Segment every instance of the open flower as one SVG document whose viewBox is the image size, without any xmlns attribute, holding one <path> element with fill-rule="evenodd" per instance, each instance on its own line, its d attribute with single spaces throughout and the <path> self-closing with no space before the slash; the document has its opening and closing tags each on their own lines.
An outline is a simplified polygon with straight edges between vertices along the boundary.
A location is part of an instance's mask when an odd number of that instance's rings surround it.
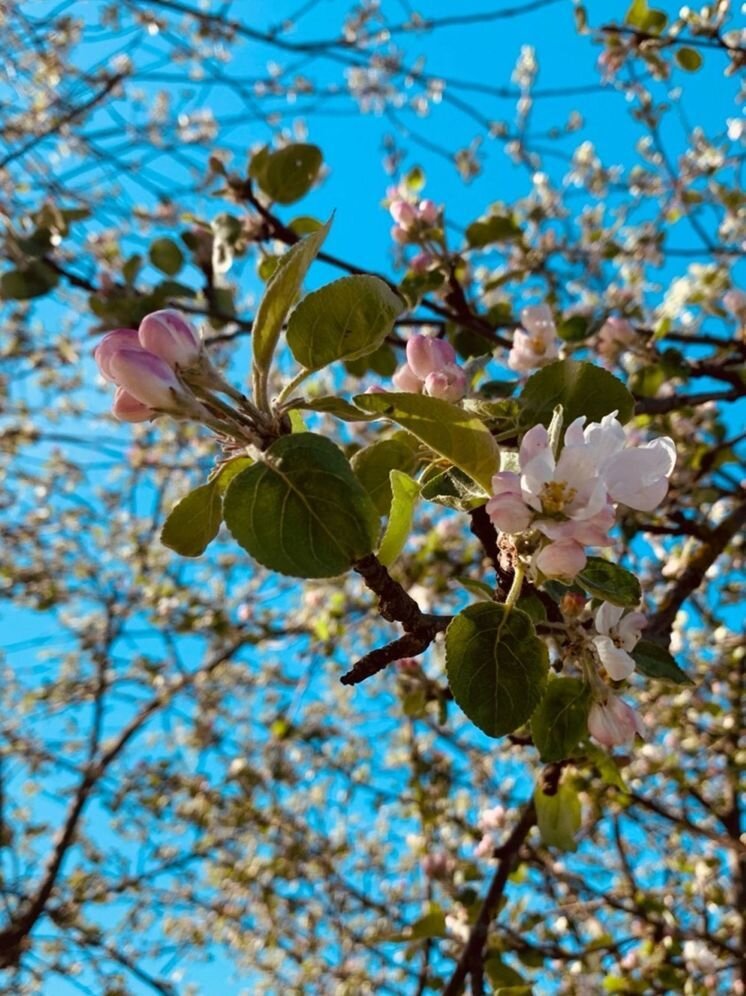
<svg viewBox="0 0 746 996">
<path fill-rule="evenodd" d="M 593 637 L 593 642 L 601 662 L 612 680 L 619 681 L 628 678 L 634 670 L 636 664 L 630 654 L 638 642 L 646 622 L 645 616 L 639 612 L 635 611 L 624 614 L 624 609 L 604 601 L 595 614 L 595 624 L 597 635 Z"/>
<path fill-rule="evenodd" d="M 591 707 L 588 718 L 588 731 L 601 745 L 609 747 L 631 743 L 636 733 L 644 737 L 645 733 L 645 727 L 637 713 L 626 703 L 620 698 L 609 692 L 605 701 L 597 701 Z"/>
<path fill-rule="evenodd" d="M 559 345 L 556 328 L 551 311 L 546 305 L 526 307 L 521 313 L 521 323 L 523 327 L 515 330 L 513 337 L 513 344 L 508 356 L 508 365 L 511 369 L 521 372 L 528 372 L 557 358 L 559 351 Z"/>
</svg>

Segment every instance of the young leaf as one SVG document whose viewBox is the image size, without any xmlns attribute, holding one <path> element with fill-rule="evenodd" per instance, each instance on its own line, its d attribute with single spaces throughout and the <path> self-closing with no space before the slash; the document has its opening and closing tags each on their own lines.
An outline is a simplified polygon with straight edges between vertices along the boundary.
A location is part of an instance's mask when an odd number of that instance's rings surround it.
<svg viewBox="0 0 746 996">
<path fill-rule="evenodd" d="M 243 471 L 231 482 L 224 499 L 225 523 L 238 543 L 262 565 L 277 572 L 303 578 L 333 577 L 342 574 L 357 560 L 373 551 L 379 529 L 379 520 L 375 507 L 353 473 L 345 457 L 334 443 L 316 433 L 300 433 L 280 438 L 267 450 L 262 461 Z"/>
<path fill-rule="evenodd" d="M 475 484 L 471 478 L 455 467 L 434 476 L 427 475 L 427 479 L 422 489 L 422 497 L 426 499 L 459 511 L 468 511 L 485 503 L 484 489 Z"/>
<path fill-rule="evenodd" d="M 167 238 L 159 238 L 152 243 L 149 250 L 150 261 L 160 271 L 168 276 L 173 276 L 181 270 L 184 260 L 183 255 L 178 245 L 173 241 Z"/>
<path fill-rule="evenodd" d="M 391 471 L 395 470 L 410 474 L 417 466 L 416 452 L 407 440 L 407 434 L 399 433 L 393 437 L 379 440 L 356 452 L 351 460 L 352 469 L 378 509 L 380 515 L 388 514 L 392 501 Z"/>
<path fill-rule="evenodd" d="M 297 297 L 307 270 L 318 253 L 331 225 L 331 218 L 326 224 L 294 245 L 282 258 L 279 265 L 269 281 L 255 317 L 252 335 L 254 377 L 257 400 L 260 404 L 266 402 L 266 381 L 269 368 L 285 318 Z"/>
<path fill-rule="evenodd" d="M 374 417 L 358 408 L 341 398 L 334 396 L 326 396 L 309 400 L 299 399 L 286 407 L 288 411 L 297 409 L 329 414 L 344 421 L 353 422 L 360 422 L 371 421 Z"/>
<path fill-rule="evenodd" d="M 356 275 L 341 278 L 304 297 L 291 314 L 287 330 L 288 344 L 296 360 L 307 369 L 316 370 L 338 360 L 352 360 L 375 351 L 383 342 L 392 329 L 394 321 L 404 308 L 404 302 L 379 278 L 367 275 Z"/>
<path fill-rule="evenodd" d="M 617 410 L 619 422 L 627 422 L 634 412 L 634 399 L 625 386 L 608 371 L 589 363 L 570 360 L 561 360 L 544 367 L 529 378 L 521 394 L 522 420 L 527 425 L 543 424 L 548 426 L 555 406 L 562 403 L 566 427 L 579 416 L 585 415 L 589 421 L 599 421 L 603 416 Z"/>
<path fill-rule="evenodd" d="M 651 641 L 641 639 L 631 652 L 637 671 L 651 678 L 670 681 L 676 684 L 694 684 L 691 680 L 677 664 L 673 657 L 667 649 Z"/>
<path fill-rule="evenodd" d="M 388 522 L 378 553 L 378 558 L 384 566 L 388 566 L 394 562 L 401 552 L 411 530 L 415 507 L 420 491 L 419 483 L 407 474 L 393 469 L 390 473 L 390 482 L 392 493 L 392 499 Z"/>
<path fill-rule="evenodd" d="M 533 739 L 543 762 L 560 761 L 570 756 L 580 740 L 587 732 L 587 719 L 590 703 L 590 691 L 587 685 L 579 679 L 562 677 L 550 680 L 545 694 L 531 718 L 531 730 Z"/>
<path fill-rule="evenodd" d="M 574 837 L 582 822 L 582 814 L 580 800 L 577 792 L 571 783 L 563 780 L 555 795 L 546 795 L 537 784 L 534 794 L 534 802 L 537 813 L 537 822 L 544 845 L 556 847 L 564 851 L 574 851 L 578 848 Z"/>
<path fill-rule="evenodd" d="M 467 226 L 466 235 L 470 248 L 482 248 L 491 244 L 516 239 L 521 235 L 521 230 L 511 215 L 496 215 L 483 219 L 478 220 Z"/>
<path fill-rule="evenodd" d="M 675 58 L 679 66 L 683 69 L 689 72 L 696 72 L 701 68 L 703 61 L 701 54 L 696 49 L 689 47 L 682 47 L 677 50 Z"/>
<path fill-rule="evenodd" d="M 489 736 L 499 737 L 512 731 L 528 720 L 542 696 L 547 679 L 548 657 L 546 646 L 536 635 L 533 624 L 526 614 L 516 609 L 509 610 L 502 604 L 482 602 L 468 607 L 453 619 L 446 633 L 446 667 L 449 684 L 455 700 L 467 716 Z"/>
<path fill-rule="evenodd" d="M 631 607 L 638 605 L 641 599 L 641 588 L 639 580 L 630 572 L 611 562 L 598 557 L 588 557 L 586 565 L 576 578 L 577 583 L 593 596 L 618 606 Z"/>
<path fill-rule="evenodd" d="M 360 394 L 353 399 L 359 407 L 395 421 L 467 474 L 489 493 L 492 476 L 499 470 L 499 453 L 497 445 L 483 422 L 454 404 L 427 396 L 409 393 Z"/>
<path fill-rule="evenodd" d="M 286 205 L 296 202 L 307 193 L 317 176 L 323 160 L 322 152 L 316 145 L 302 143 L 294 143 L 278 150 L 272 151 L 265 147 L 252 158 L 249 170 L 249 175 L 273 201 Z"/>
<path fill-rule="evenodd" d="M 199 557 L 217 535 L 222 521 L 222 502 L 221 493 L 216 483 L 217 478 L 193 490 L 178 502 L 170 512 L 161 530 L 161 542 L 181 555 L 187 557 Z"/>
</svg>

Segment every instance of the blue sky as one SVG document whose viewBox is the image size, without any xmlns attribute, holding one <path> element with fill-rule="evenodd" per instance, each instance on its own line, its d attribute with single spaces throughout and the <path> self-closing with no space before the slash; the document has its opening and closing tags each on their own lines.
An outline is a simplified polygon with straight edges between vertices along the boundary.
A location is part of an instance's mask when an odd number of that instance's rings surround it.
<svg viewBox="0 0 746 996">
<path fill-rule="evenodd" d="M 335 210 L 335 223 L 327 245 L 330 251 L 373 270 L 391 270 L 390 220 L 381 203 L 390 180 L 381 169 L 383 134 L 392 128 L 378 116 L 350 113 L 349 101 L 338 101 L 342 113 L 314 116 L 308 122 L 308 138 L 322 147 L 330 173 L 326 181 L 298 206 L 285 210 L 286 219 L 303 212 L 325 217 Z M 400 39 L 410 58 L 423 49 L 427 52 L 426 71 L 437 76 L 452 77 L 490 86 L 509 86 L 511 72 L 523 43 L 535 45 L 540 65 L 539 88 L 582 85 L 598 80 L 595 64 L 599 50 L 573 31 L 572 4 L 559 1 L 529 19 L 513 18 L 489 24 L 445 30 L 425 39 L 415 36 Z M 511 200 L 528 192 L 526 172 L 510 163 L 498 141 L 484 140 L 484 173 L 469 185 L 461 181 L 452 164 L 422 149 L 412 138 L 401 140 L 407 151 L 406 168 L 420 163 L 427 169 L 427 195 L 447 205 L 448 218 L 457 226 L 465 225 L 495 200 Z M 585 118 L 585 129 L 564 144 L 568 150 L 582 138 L 591 138 L 604 161 L 630 164 L 639 133 L 624 110 L 623 98 L 609 88 L 601 92 L 538 101 L 531 131 L 541 132 L 564 121 L 571 110 L 580 110 Z M 719 58 L 708 59 L 685 107 L 694 124 L 737 115 L 734 81 L 723 79 Z M 411 124 L 420 134 L 451 147 L 469 144 L 479 127 L 455 108 L 441 105 L 429 116 Z M 318 4 L 294 38 L 319 38 L 336 34 L 345 4 L 336 0 Z M 219 984 L 226 995 L 241 992 L 241 982 L 226 979 L 230 969 L 219 956 L 211 965 L 187 967 L 187 981 L 203 984 L 207 993 Z M 237 47 L 236 59 L 248 75 L 264 75 L 267 60 L 277 56 L 263 45 L 245 42 Z M 14 616 L 13 643 L 54 631 L 52 617 Z M 228 136 L 231 144 L 246 148 L 271 138 L 268 128 L 239 120 Z M 514 101 L 481 96 L 477 99 L 481 113 L 511 126 L 515 112 Z M 197 90 L 191 104 L 211 103 L 217 117 L 241 111 L 235 98 L 217 88 L 207 98 Z M 278 3 L 251 0 L 251 22 L 260 28 L 278 21 Z M 621 18 L 628 4 L 607 1 L 589 4 L 591 18 Z M 452 13 L 453 3 L 423 3 L 423 11 L 434 17 Z M 673 123 L 667 136 L 674 156 L 683 146 L 683 130 Z M 257 293 L 260 285 L 249 265 L 243 269 L 243 291 Z M 696 244 L 686 222 L 680 222 L 676 233 L 682 247 Z M 65 996 L 76 991 L 55 980 L 46 991 L 51 996 Z M 314 271 L 311 284 L 337 276 L 320 264 Z M 664 277 L 684 270 L 686 261 L 669 262 Z M 107 428 L 114 438 L 127 441 L 129 428 Z M 83 66 L 100 55 L 99 48 L 80 53 Z M 339 81 L 339 68 L 324 68 L 328 81 Z M 689 81 L 679 70 L 667 89 Z M 85 429 L 93 436 L 101 427 L 93 418 Z M 235 3 L 232 10 L 244 16 L 248 5 Z M 94 413 L 103 409 L 103 398 L 91 402 Z M 158 60 L 159 40 L 152 42 L 154 62 Z M 469 10 L 487 10 L 492 4 L 470 5 Z M 671 13 L 679 5 L 660 3 Z M 226 205 L 214 202 L 214 210 L 223 210 Z M 394 1 L 386 9 L 402 9 Z M 284 4 L 282 14 L 296 5 Z M 557 162 L 558 176 L 566 168 Z"/>
</svg>

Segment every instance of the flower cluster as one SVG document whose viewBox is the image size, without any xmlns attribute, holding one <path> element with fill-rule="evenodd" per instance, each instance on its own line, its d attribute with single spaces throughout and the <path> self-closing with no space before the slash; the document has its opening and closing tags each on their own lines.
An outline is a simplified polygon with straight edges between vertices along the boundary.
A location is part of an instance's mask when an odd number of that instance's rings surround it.
<svg viewBox="0 0 746 996">
<path fill-rule="evenodd" d="M 395 372 L 392 379 L 397 390 L 414 393 L 424 393 L 430 396 L 453 402 L 459 401 L 465 396 L 467 388 L 466 374 L 458 364 L 456 354 L 452 346 L 447 341 L 429 336 L 418 334 L 411 337 L 407 343 L 406 350 L 407 362 Z"/>
<path fill-rule="evenodd" d="M 546 364 L 557 358 L 559 354 L 559 344 L 556 327 L 549 307 L 545 305 L 524 308 L 521 313 L 521 328 L 516 329 L 513 336 L 513 342 L 508 357 L 508 366 L 513 370 L 524 373 Z"/>
<path fill-rule="evenodd" d="M 598 331 L 597 340 L 597 349 L 606 366 L 612 366 L 619 357 L 634 341 L 636 337 L 635 329 L 628 320 L 621 317 L 613 316 L 607 319 Z"/>
<path fill-rule="evenodd" d="M 232 437 L 242 443 L 254 443 L 258 440 L 251 420 L 246 413 L 247 400 L 227 382 L 211 363 L 200 336 L 178 311 L 161 310 L 145 315 L 138 329 L 120 328 L 107 333 L 95 348 L 93 354 L 102 377 L 117 386 L 111 413 L 119 420 L 132 423 L 146 421 L 162 414 L 199 421 L 223 436 Z M 240 411 L 233 409 L 215 396 L 213 392 L 226 394 L 239 404 Z"/>
<path fill-rule="evenodd" d="M 401 245 L 418 241 L 421 234 L 438 223 L 440 215 L 440 210 L 433 200 L 425 199 L 416 204 L 399 197 L 390 202 L 389 211 L 395 223 L 391 230 L 391 237 Z"/>
<path fill-rule="evenodd" d="M 514 535 L 535 529 L 541 540 L 533 561 L 534 568 L 547 577 L 571 581 L 586 564 L 585 547 L 609 545 L 609 531 L 615 520 L 615 503 L 640 511 L 651 511 L 664 499 L 676 458 L 675 445 L 669 437 L 661 437 L 641 446 L 629 446 L 624 429 L 614 413 L 584 427 L 585 417 L 578 417 L 566 430 L 562 449 L 556 458 L 547 429 L 539 424 L 525 434 L 518 454 L 520 473 L 504 470 L 493 477 L 493 496 L 487 504 L 487 511 L 494 525 L 503 532 Z"/>
<path fill-rule="evenodd" d="M 163 310 L 147 315 L 141 323 L 139 329 L 121 328 L 108 333 L 96 347 L 93 354 L 102 376 L 117 387 L 112 413 L 121 421 L 136 422 L 144 421 L 164 412 L 175 415 L 196 414 L 195 400 L 178 373 L 197 366 L 203 353 L 203 345 L 197 334 L 177 311 Z"/>
</svg>

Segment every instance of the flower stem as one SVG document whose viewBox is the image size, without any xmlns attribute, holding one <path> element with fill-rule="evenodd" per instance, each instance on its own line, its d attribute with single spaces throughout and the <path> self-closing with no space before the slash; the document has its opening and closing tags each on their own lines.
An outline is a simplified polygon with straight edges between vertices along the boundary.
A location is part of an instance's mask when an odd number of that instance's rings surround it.
<svg viewBox="0 0 746 996">
<path fill-rule="evenodd" d="M 514 571 L 514 575 L 510 590 L 505 600 L 504 604 L 508 612 L 513 608 L 520 595 L 525 575 L 525 569 L 522 564 L 516 563 Z"/>
</svg>

